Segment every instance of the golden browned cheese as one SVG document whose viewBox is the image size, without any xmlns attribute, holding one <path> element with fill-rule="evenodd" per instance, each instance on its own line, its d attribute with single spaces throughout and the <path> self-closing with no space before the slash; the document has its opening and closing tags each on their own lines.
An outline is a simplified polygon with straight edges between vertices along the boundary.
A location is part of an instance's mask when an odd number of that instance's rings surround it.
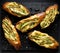
<svg viewBox="0 0 60 53">
<path fill-rule="evenodd" d="M 45 12 L 41 12 L 43 13 L 39 13 L 31 16 L 25 19 L 21 20 L 20 21 L 16 23 L 16 28 L 22 32 L 26 32 L 31 29 L 37 26 L 42 20 L 43 18 L 44 20 Z"/>
<path fill-rule="evenodd" d="M 53 37 L 48 35 L 47 33 L 43 33 L 39 31 L 35 30 L 34 31 L 29 33 L 29 36 L 28 36 L 30 40 L 34 42 L 40 46 L 47 48 L 54 49 L 56 49 L 59 45 L 59 44 Z"/>
<path fill-rule="evenodd" d="M 30 14 L 30 11 L 24 6 L 23 5 L 16 2 L 5 2 L 3 5 L 3 9 L 13 15 L 19 17 L 26 16 Z"/>
<path fill-rule="evenodd" d="M 14 46 L 15 49 L 18 50 L 20 49 L 21 45 L 20 39 L 18 34 L 14 26 L 14 24 L 13 26 L 9 18 L 5 17 L 2 21 L 2 26 L 4 33 L 5 37 L 12 46 Z"/>
<path fill-rule="evenodd" d="M 58 6 L 59 5 L 55 4 L 52 6 L 48 7 L 46 11 L 46 15 L 42 22 L 40 24 L 41 28 L 48 28 L 46 27 L 50 26 L 50 24 L 54 22 L 56 15 L 60 13 L 58 11 Z"/>
</svg>

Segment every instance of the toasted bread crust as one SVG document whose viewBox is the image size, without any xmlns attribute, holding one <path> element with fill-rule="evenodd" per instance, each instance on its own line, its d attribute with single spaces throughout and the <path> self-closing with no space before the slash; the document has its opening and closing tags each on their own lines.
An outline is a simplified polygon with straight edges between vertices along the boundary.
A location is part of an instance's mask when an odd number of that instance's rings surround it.
<svg viewBox="0 0 60 53">
<path fill-rule="evenodd" d="M 41 12 L 43 13 L 40 13 L 33 15 L 33 17 L 31 16 L 18 22 L 16 23 L 16 27 L 19 31 L 23 32 L 27 32 L 28 30 L 31 30 L 31 28 L 27 30 L 27 31 L 22 31 L 17 28 L 17 25 L 22 22 L 29 20 L 34 18 L 34 15 L 35 17 L 36 15 L 38 19 L 39 17 L 39 21 L 32 29 L 36 27 L 44 18 L 45 16 L 45 12 Z"/>
<path fill-rule="evenodd" d="M 49 36 L 50 39 L 54 41 L 54 45 L 47 48 L 52 49 L 56 49 L 59 45 L 59 43 L 51 36 Z M 31 41 L 36 43 L 37 44 L 36 42 L 31 39 L 30 34 L 33 32 L 28 33 L 29 36 L 28 37 Z M 41 47 L 45 47 L 45 48 L 47 47 L 43 46 Z M 48 35 L 49 34 L 45 33 L 46 34 Z M 38 45 L 40 46 L 39 43 Z M 38 32 L 40 32 L 39 30 Z M 43 33 L 42 31 L 41 33 Z"/>
<path fill-rule="evenodd" d="M 8 8 L 6 7 L 12 2 L 5 2 L 2 7 L 5 11 L 15 16 L 20 17 L 18 15 L 14 13 Z M 26 16 L 30 14 L 30 12 L 26 7 L 22 5 L 26 10 L 28 13 Z M 20 16 L 23 17 L 25 15 Z M 21 5 L 21 4 L 20 3 L 20 5 Z"/>
<path fill-rule="evenodd" d="M 49 6 L 46 10 L 46 11 L 50 11 L 52 9 L 58 9 L 58 5 L 57 4 L 53 4 L 55 5 Z"/>
<path fill-rule="evenodd" d="M 14 36 L 18 39 L 15 41 L 14 40 L 7 38 L 5 35 L 5 37 L 12 46 L 15 46 L 13 47 L 17 50 L 19 50 L 21 46 L 21 42 L 19 36 L 19 35 L 16 30 L 14 26 L 13 30 L 16 32 L 16 36 Z M 8 19 L 11 24 L 12 24 L 11 20 L 9 18 L 5 18 L 2 20 Z M 3 23 L 2 24 L 2 28 L 3 26 L 4 27 Z M 3 28 L 3 29 L 4 29 L 5 28 Z"/>
<path fill-rule="evenodd" d="M 56 42 L 54 44 L 51 48 L 50 46 L 51 49 L 56 49 L 59 45 L 59 43 L 51 36 L 49 37 Z"/>
</svg>

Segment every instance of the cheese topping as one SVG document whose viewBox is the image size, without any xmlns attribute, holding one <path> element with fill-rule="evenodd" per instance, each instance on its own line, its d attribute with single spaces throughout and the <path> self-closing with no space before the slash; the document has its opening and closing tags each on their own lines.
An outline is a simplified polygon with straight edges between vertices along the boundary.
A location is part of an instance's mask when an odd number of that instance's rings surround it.
<svg viewBox="0 0 60 53">
<path fill-rule="evenodd" d="M 3 22 L 2 26 L 5 34 L 5 37 L 15 41 L 17 40 L 16 34 L 17 34 L 15 30 L 14 31 L 14 27 L 11 23 L 10 20 L 9 20 L 5 18 L 2 22 Z"/>
<path fill-rule="evenodd" d="M 55 18 L 55 17 L 58 13 L 57 9 L 52 9 L 48 11 L 46 11 L 46 15 L 42 22 L 40 24 L 41 27 L 44 28 L 48 27 L 50 24 L 54 22 Z"/>
<path fill-rule="evenodd" d="M 20 23 L 19 22 L 16 26 L 18 30 L 19 29 L 21 31 L 26 31 L 35 27 L 37 23 L 38 24 L 39 23 L 39 19 L 38 18 L 35 18 L 31 19 L 21 20 Z"/>
<path fill-rule="evenodd" d="M 40 32 L 35 30 L 34 32 L 33 30 L 33 32 L 29 34 L 29 38 L 36 43 L 41 46 L 43 46 L 47 48 L 54 45 L 54 40 L 52 40 L 48 34 Z"/>
<path fill-rule="evenodd" d="M 27 9 L 22 5 L 15 2 L 12 2 L 8 4 L 7 8 L 9 8 L 12 12 L 13 13 L 17 14 L 20 18 L 22 15 L 28 15 L 29 13 Z"/>
</svg>

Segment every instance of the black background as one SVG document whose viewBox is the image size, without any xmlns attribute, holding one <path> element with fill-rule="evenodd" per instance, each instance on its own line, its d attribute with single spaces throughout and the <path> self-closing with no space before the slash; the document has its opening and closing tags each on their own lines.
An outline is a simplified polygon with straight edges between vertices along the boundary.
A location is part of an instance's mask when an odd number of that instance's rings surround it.
<svg viewBox="0 0 60 53">
<path fill-rule="evenodd" d="M 15 1 L 18 2 L 24 5 L 25 6 L 30 10 L 31 14 L 29 16 L 35 14 L 36 13 L 42 12 L 45 11 L 47 7 L 49 7 L 50 5 L 52 5 L 56 3 L 59 5 L 59 1 L 58 0 L 57 1 L 56 0 L 2 0 L 0 2 L 1 5 L 0 5 L 0 28 L 1 30 L 0 30 L 0 38 L 1 40 L 0 40 L 0 43 L 1 45 L 0 45 L 0 51 L 1 53 L 17 53 L 18 52 L 18 53 L 60 53 L 60 46 L 56 50 L 47 49 L 42 47 L 40 47 L 34 43 L 30 41 L 27 37 L 28 35 L 27 34 L 28 32 L 30 32 L 29 30 L 27 33 L 22 33 L 19 31 L 17 29 L 18 33 L 19 33 L 21 40 L 22 46 L 21 49 L 19 51 L 17 51 L 8 43 L 8 41 L 4 38 L 4 34 L 1 25 L 2 24 L 2 20 L 5 16 L 8 16 L 11 19 L 12 23 L 15 25 L 15 23 L 20 20 L 23 19 L 23 18 L 18 18 L 18 17 L 16 17 L 6 12 L 2 8 L 2 4 L 7 1 Z M 39 25 L 35 28 L 33 30 L 37 30 L 48 33 L 50 35 L 53 36 L 60 43 L 60 15 L 57 15 L 55 21 L 49 27 L 45 29 L 41 29 Z M 28 16 L 25 17 L 24 18 L 28 17 Z M 60 5 L 59 8 L 60 8 Z M 59 9 L 60 12 L 60 9 Z M 31 31 L 33 31 L 31 30 Z"/>
</svg>

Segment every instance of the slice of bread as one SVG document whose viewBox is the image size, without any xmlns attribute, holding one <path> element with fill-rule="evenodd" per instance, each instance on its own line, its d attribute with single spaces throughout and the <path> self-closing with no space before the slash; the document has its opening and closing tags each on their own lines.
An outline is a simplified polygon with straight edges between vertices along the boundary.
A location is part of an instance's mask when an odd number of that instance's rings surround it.
<svg viewBox="0 0 60 53">
<path fill-rule="evenodd" d="M 16 2 L 5 2 L 2 7 L 4 10 L 11 14 L 15 16 L 20 17 L 26 16 L 30 14 L 30 11 L 24 6 L 23 5 Z"/>
<path fill-rule="evenodd" d="M 53 5 L 48 7 L 45 12 L 46 14 L 45 18 L 43 20 L 40 24 L 40 25 L 42 29 L 49 27 L 51 23 L 53 23 L 57 14 L 59 13 L 58 10 L 58 5 L 56 4 Z"/>
<path fill-rule="evenodd" d="M 28 35 L 30 36 L 28 36 L 30 40 L 34 42 L 40 46 L 51 49 L 56 49 L 59 45 L 59 43 L 51 36 L 46 33 L 41 32 L 36 30 L 32 31 L 34 32 L 30 32 Z"/>
<path fill-rule="evenodd" d="M 16 27 L 19 31 L 23 32 L 27 32 L 27 31 L 32 29 L 38 25 L 44 18 L 45 16 L 45 12 L 41 12 L 43 13 L 39 13 L 31 16 L 27 18 L 23 19 L 16 23 Z"/>
<path fill-rule="evenodd" d="M 10 19 L 6 17 L 2 20 L 2 26 L 4 33 L 5 37 L 12 46 L 15 46 L 13 47 L 17 50 L 19 50 L 21 46 L 21 42 L 19 36 L 19 35 L 14 26 L 13 24 L 12 26 L 12 23 Z"/>
</svg>

